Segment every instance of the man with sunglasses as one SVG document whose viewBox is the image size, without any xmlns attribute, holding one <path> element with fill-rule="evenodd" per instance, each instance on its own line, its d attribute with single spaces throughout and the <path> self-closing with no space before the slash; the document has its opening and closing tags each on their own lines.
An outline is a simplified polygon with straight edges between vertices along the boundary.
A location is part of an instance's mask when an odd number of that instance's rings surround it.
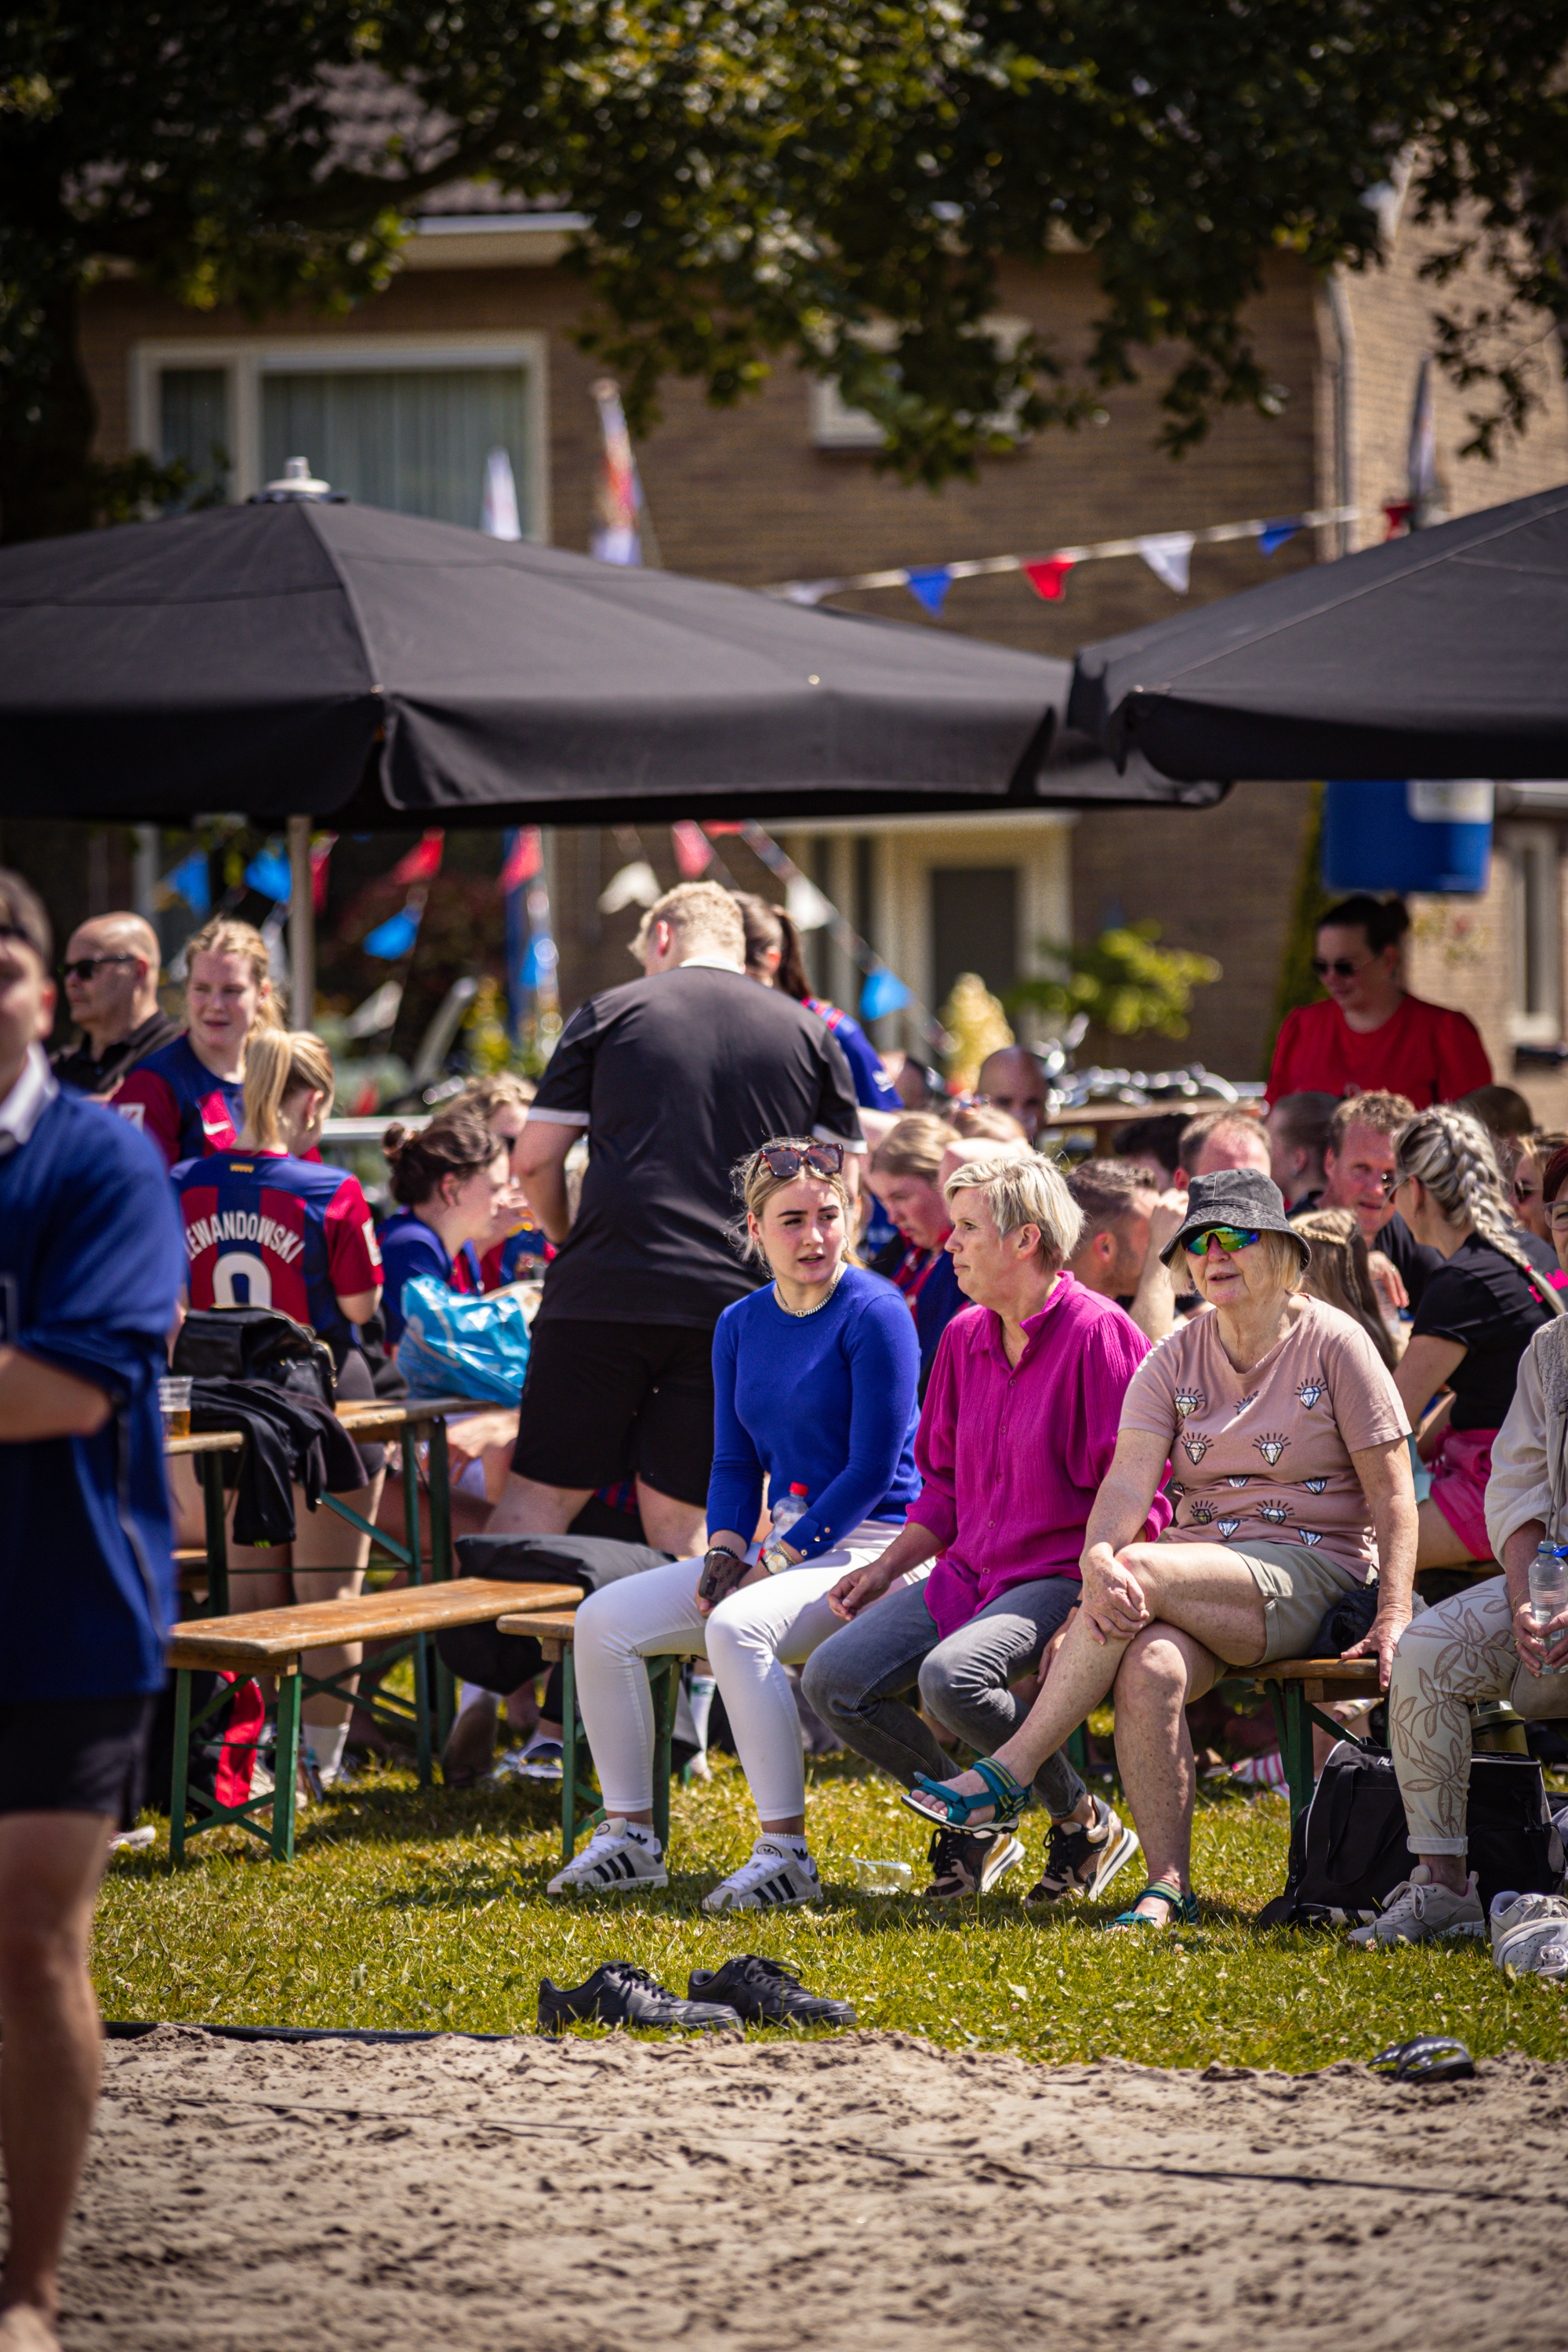
<svg viewBox="0 0 1568 2352">
<path fill-rule="evenodd" d="M 1400 942 L 1410 923 L 1403 901 L 1357 894 L 1329 909 L 1319 925 L 1313 971 L 1327 992 L 1321 1001 L 1288 1013 L 1278 1039 L 1267 1094 L 1271 1106 L 1292 1093 L 1322 1092 L 1337 1097 L 1383 1091 L 1407 1096 L 1418 1109 L 1455 1100 L 1492 1081 L 1489 1060 L 1476 1027 L 1465 1013 L 1424 1001 L 1405 991 L 1399 977 Z"/>
<path fill-rule="evenodd" d="M 93 918 L 72 932 L 62 971 L 68 1006 L 80 1034 L 75 1045 L 58 1049 L 51 1058 L 57 1079 L 97 1098 L 110 1097 L 131 1069 L 179 1034 L 179 1024 L 163 1012 L 156 996 L 161 961 L 159 944 L 151 925 L 135 913 L 120 911 Z"/>
</svg>

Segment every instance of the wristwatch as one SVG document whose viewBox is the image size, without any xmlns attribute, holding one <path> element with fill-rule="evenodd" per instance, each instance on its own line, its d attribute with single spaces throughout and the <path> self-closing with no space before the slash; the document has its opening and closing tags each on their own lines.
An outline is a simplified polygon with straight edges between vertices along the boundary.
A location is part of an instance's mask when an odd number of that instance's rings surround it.
<svg viewBox="0 0 1568 2352">
<path fill-rule="evenodd" d="M 769 1575 L 775 1575 L 795 1565 L 779 1544 L 769 1542 L 763 1546 L 760 1555 L 760 1562 Z"/>
</svg>

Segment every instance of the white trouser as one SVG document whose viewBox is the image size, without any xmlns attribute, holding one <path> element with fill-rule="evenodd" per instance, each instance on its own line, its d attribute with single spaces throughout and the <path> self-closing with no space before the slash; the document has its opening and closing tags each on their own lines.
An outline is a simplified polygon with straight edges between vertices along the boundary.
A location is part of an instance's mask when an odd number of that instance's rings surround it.
<svg viewBox="0 0 1568 2352">
<path fill-rule="evenodd" d="M 832 1551 L 734 1592 L 705 1619 L 695 1601 L 703 1561 L 688 1558 L 605 1585 L 579 1605 L 574 1626 L 575 1676 L 579 1701 L 608 1815 L 637 1815 L 651 1807 L 654 1726 L 651 1694 L 642 1661 L 651 1655 L 709 1656 L 761 1820 L 775 1822 L 802 1814 L 805 1792 L 799 1716 L 783 1664 L 801 1663 L 841 1625 L 824 1597 L 843 1577 L 881 1555 L 902 1523 L 866 1521 Z"/>
</svg>

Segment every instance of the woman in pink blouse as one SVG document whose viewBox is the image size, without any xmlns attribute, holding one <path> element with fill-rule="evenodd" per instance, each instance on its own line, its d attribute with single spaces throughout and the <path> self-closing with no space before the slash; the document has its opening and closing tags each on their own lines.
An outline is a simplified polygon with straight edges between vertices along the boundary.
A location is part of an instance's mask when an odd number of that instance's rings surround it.
<svg viewBox="0 0 1568 2352">
<path fill-rule="evenodd" d="M 1155 1927 L 1198 1916 L 1189 1877 L 1195 1768 L 1184 1709 L 1211 1686 L 1223 1662 L 1249 1666 L 1309 1651 L 1320 1623 L 1342 1595 L 1378 1576 L 1378 1605 L 1371 1632 L 1346 1654 L 1375 1654 L 1384 1688 L 1393 1650 L 1409 1617 L 1417 1528 L 1405 1413 L 1391 1377 L 1364 1332 L 1348 1318 L 1296 1287 L 1310 1245 L 1289 1226 L 1279 1189 L 1259 1171 L 1236 1169 L 1193 1180 L 1187 1217 L 1164 1255 L 1181 1251 L 1212 1314 L 1199 1314 L 1158 1344 L 1129 1383 L 1114 1456 L 1089 1518 L 1082 1558 L 1083 1598 L 1030 1717 L 1003 1748 L 957 1781 L 920 1783 L 906 1801 L 928 1817 L 937 1805 L 954 1826 L 1016 1815 L 1035 1769 L 1114 1686 L 1119 1765 L 1151 1874 L 1147 1889 L 1117 1926 Z M 1158 1543 L 1137 1539 L 1166 1472 L 1176 1516 Z"/>
</svg>

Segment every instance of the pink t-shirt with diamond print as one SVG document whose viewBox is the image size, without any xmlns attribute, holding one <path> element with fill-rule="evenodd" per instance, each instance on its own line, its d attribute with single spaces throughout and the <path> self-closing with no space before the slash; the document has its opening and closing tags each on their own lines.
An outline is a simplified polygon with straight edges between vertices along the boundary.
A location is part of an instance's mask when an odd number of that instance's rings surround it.
<svg viewBox="0 0 1568 2352">
<path fill-rule="evenodd" d="M 1317 1299 L 1298 1297 L 1296 1324 L 1262 1361 L 1241 1375 L 1222 1347 L 1217 1313 L 1203 1312 L 1157 1343 L 1134 1374 L 1123 1400 L 1119 1427 L 1146 1432 L 1170 1445 L 1172 1474 L 1166 1490 L 1177 1507 L 1164 1541 L 1221 1541 L 1242 1550 L 1259 1541 L 1308 1545 L 1364 1579 L 1377 1560 L 1371 1517 L 1351 1455 L 1407 1435 L 1409 1423 L 1394 1381 L 1368 1336 L 1350 1317 Z"/>
</svg>

